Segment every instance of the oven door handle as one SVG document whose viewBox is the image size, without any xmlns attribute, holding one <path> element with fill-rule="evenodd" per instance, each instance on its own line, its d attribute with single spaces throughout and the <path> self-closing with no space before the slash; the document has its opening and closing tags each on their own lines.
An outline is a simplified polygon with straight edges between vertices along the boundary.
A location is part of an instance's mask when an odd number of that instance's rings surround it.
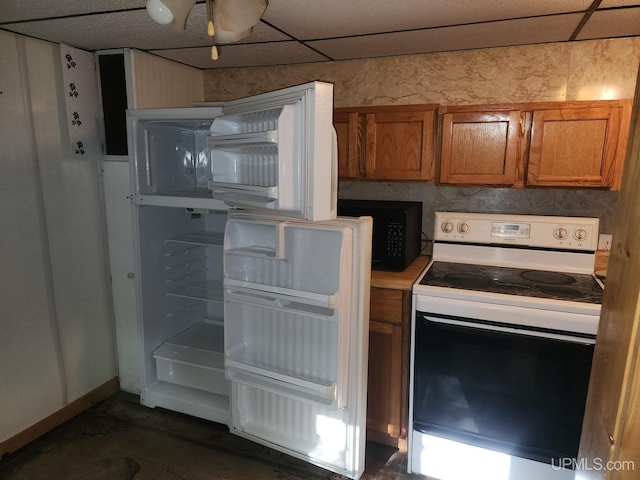
<svg viewBox="0 0 640 480">
<path fill-rule="evenodd" d="M 529 336 L 558 340 L 577 344 L 594 345 L 596 341 L 595 337 L 590 335 L 586 336 L 581 336 L 562 331 L 533 327 L 525 327 L 506 323 L 467 319 L 452 316 L 433 314 L 421 312 L 416 312 L 419 318 L 436 323 L 482 330 L 486 330 Z"/>
</svg>

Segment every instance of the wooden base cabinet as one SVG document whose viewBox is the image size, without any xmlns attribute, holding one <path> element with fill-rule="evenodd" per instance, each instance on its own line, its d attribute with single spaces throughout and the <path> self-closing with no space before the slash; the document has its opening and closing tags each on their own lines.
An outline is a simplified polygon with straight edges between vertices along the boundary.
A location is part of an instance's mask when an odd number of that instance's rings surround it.
<svg viewBox="0 0 640 480">
<path fill-rule="evenodd" d="M 368 383 L 367 421 L 367 440 L 394 446 L 406 451 L 408 412 L 409 347 L 411 316 L 411 287 L 428 263 L 428 257 L 420 256 L 404 272 L 392 272 L 372 271 L 370 302 Z"/>
<path fill-rule="evenodd" d="M 399 373 L 402 369 L 402 355 L 398 353 L 403 351 L 401 326 L 370 320 L 369 335 L 369 363 L 367 417 L 367 425 L 368 439 L 382 443 L 397 444 L 397 439 L 401 436 L 402 422 L 402 410 L 401 406 L 403 382 Z"/>
</svg>

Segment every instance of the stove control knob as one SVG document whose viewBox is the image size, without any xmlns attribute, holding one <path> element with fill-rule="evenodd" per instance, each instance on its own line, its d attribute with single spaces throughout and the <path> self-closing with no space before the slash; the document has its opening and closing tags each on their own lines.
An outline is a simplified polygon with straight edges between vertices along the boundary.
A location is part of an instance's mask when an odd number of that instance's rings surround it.
<svg viewBox="0 0 640 480">
<path fill-rule="evenodd" d="M 453 231 L 454 227 L 453 223 L 449 221 L 446 221 L 441 224 L 441 230 L 445 233 L 450 233 Z"/>
<path fill-rule="evenodd" d="M 470 228 L 468 224 L 464 222 L 462 222 L 457 225 L 457 229 L 459 233 L 463 234 L 468 233 L 469 229 Z"/>
<path fill-rule="evenodd" d="M 559 240 L 563 240 L 567 238 L 568 234 L 567 230 L 563 227 L 560 227 L 554 230 L 554 237 Z"/>
<path fill-rule="evenodd" d="M 575 239 L 581 241 L 581 240 L 585 240 L 587 237 L 587 233 L 585 229 L 579 228 L 574 233 L 574 235 Z"/>
</svg>

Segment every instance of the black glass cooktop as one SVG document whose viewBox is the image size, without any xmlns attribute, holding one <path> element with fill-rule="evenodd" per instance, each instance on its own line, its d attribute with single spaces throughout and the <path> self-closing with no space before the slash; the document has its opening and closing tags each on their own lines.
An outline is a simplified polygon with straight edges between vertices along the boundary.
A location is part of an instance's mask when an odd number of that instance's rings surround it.
<svg viewBox="0 0 640 480">
<path fill-rule="evenodd" d="M 482 265 L 473 265 L 435 261 L 421 280 L 420 285 L 435 286 L 486 292 L 590 303 L 601 304 L 603 291 L 591 274 L 571 274 L 547 271 Z"/>
</svg>

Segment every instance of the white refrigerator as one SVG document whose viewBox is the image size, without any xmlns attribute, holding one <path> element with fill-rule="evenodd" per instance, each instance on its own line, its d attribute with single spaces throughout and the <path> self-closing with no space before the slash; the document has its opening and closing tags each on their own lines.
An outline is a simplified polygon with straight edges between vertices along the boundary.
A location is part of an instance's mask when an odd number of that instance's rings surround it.
<svg viewBox="0 0 640 480">
<path fill-rule="evenodd" d="M 166 408 L 228 425 L 232 432 L 343 475 L 358 479 L 364 469 L 369 290 L 371 243 L 371 218 L 336 218 L 337 176 L 336 139 L 332 124 L 333 90 L 330 84 L 316 82 L 213 106 L 181 109 L 127 111 L 137 260 L 137 304 L 141 345 L 141 403 Z"/>
</svg>

